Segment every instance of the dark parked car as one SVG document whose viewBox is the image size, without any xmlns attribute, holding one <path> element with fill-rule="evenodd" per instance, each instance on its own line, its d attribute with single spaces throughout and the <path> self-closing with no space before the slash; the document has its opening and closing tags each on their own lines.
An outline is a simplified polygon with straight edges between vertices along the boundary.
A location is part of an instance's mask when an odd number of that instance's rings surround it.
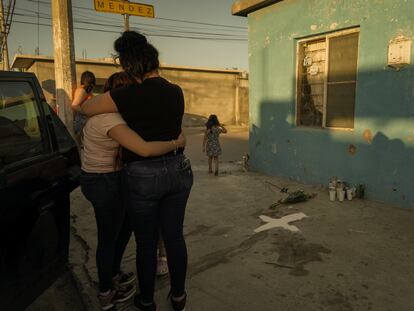
<svg viewBox="0 0 414 311">
<path fill-rule="evenodd" d="M 76 144 L 64 125 L 47 103 L 35 75 L 27 73 L 7 72 L 0 72 L 0 310 L 22 310 L 49 286 L 65 269 L 68 260 L 70 192 L 78 186 L 80 169 L 80 160 Z"/>
</svg>

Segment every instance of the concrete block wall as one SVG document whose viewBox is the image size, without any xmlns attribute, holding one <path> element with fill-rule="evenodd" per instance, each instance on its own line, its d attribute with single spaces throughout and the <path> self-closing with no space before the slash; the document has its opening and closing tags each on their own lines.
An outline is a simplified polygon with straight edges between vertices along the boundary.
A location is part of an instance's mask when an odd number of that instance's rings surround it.
<svg viewBox="0 0 414 311">
<path fill-rule="evenodd" d="M 187 115 L 185 119 L 188 121 L 188 126 L 199 126 L 204 125 L 207 117 L 211 114 L 217 114 L 221 122 L 230 125 L 247 125 L 249 117 L 248 92 L 247 74 L 237 71 L 202 69 L 182 67 L 162 67 L 160 71 L 161 76 L 174 83 L 178 84 L 183 90 L 185 98 L 186 107 L 185 111 Z M 52 59 L 47 60 L 35 61 L 28 71 L 35 73 L 41 84 L 48 102 L 53 106 L 55 94 L 54 67 Z M 122 69 L 110 63 L 77 62 L 76 69 L 78 84 L 83 71 L 88 70 L 94 73 L 99 83 L 103 84 L 106 79 L 112 74 Z M 97 88 L 97 92 L 102 91 L 102 84 Z"/>
</svg>

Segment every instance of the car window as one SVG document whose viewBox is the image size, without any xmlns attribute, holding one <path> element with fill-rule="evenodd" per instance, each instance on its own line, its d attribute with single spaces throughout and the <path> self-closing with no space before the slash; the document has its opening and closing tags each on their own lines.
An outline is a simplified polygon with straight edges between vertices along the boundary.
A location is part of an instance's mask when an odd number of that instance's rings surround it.
<svg viewBox="0 0 414 311">
<path fill-rule="evenodd" d="M 45 112 L 48 120 L 53 126 L 54 131 L 55 135 L 52 139 L 56 138 L 56 141 L 59 151 L 65 151 L 72 148 L 76 146 L 70 134 L 65 126 L 58 116 L 49 105 L 45 102 L 43 102 L 43 109 Z"/>
<path fill-rule="evenodd" d="M 4 165 L 10 164 L 16 162 L 42 154 L 45 150 L 42 140 L 42 132 L 39 109 L 36 100 L 32 87 L 28 82 L 14 81 L 7 82 L 2 80 L 0 83 L 0 159 Z"/>
</svg>

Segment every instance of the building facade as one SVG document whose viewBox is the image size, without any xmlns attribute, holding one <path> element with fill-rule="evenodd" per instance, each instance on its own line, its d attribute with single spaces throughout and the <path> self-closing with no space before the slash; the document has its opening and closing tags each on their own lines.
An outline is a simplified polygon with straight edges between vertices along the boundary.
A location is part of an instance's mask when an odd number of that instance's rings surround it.
<svg viewBox="0 0 414 311">
<path fill-rule="evenodd" d="M 249 25 L 250 147 L 252 166 L 257 170 L 311 184 L 326 185 L 333 176 L 354 184 L 365 184 L 367 198 L 407 208 L 414 208 L 414 87 L 414 74 L 412 41 L 414 37 L 414 1 L 392 0 L 243 0 L 233 3 L 233 15 L 247 16 Z"/>
<path fill-rule="evenodd" d="M 185 99 L 185 107 L 184 126 L 198 126 L 203 125 L 210 114 L 217 114 L 221 122 L 230 125 L 248 125 L 248 75 L 245 71 L 177 66 L 164 66 L 160 67 L 160 74 L 168 80 L 181 86 L 183 90 Z M 54 63 L 51 57 L 27 55 L 16 55 L 11 68 L 35 73 L 41 84 L 48 102 L 53 106 L 55 99 L 55 86 Z M 106 79 L 112 74 L 122 69 L 111 60 L 77 59 L 76 64 L 77 81 L 80 81 L 81 73 L 88 70 L 94 73 L 97 79 L 96 93 L 101 93 Z"/>
</svg>

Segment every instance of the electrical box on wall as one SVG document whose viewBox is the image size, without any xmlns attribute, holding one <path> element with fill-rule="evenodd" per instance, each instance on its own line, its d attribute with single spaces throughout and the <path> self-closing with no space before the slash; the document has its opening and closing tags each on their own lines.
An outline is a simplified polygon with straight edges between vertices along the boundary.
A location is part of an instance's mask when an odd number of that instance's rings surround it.
<svg viewBox="0 0 414 311">
<path fill-rule="evenodd" d="M 388 66 L 389 66 L 398 70 L 399 69 L 410 64 L 411 62 L 411 48 L 412 42 L 410 39 L 403 36 L 399 36 L 389 42 L 388 57 Z"/>
</svg>

